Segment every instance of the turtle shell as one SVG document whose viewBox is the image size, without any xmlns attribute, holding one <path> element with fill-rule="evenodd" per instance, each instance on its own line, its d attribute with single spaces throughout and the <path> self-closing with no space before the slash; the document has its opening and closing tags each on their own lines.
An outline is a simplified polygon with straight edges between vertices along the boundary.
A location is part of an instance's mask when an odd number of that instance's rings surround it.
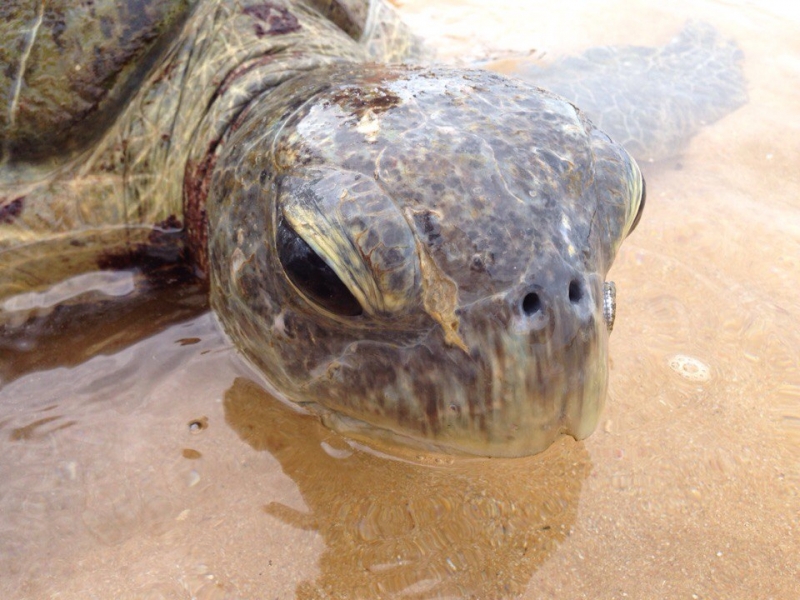
<svg viewBox="0 0 800 600">
<path fill-rule="evenodd" d="M 69 155 L 97 138 L 116 118 L 130 95 L 157 61 L 174 31 L 182 25 L 195 0 L 55 0 L 46 3 L 39 0 L 5 0 L 0 7 L 0 76 L 0 137 L 3 141 L 3 158 L 14 162 Z"/>
</svg>

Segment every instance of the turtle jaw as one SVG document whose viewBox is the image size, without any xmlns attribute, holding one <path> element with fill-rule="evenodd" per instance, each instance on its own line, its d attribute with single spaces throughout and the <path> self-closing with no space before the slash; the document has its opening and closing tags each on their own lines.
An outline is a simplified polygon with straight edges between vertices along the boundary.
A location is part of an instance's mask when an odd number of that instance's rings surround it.
<svg viewBox="0 0 800 600">
<path fill-rule="evenodd" d="M 524 330 L 504 297 L 473 305 L 461 313 L 460 332 L 468 351 L 448 344 L 438 326 L 414 342 L 403 346 L 371 343 L 355 343 L 333 361 L 320 365 L 302 393 L 336 412 L 327 415 L 326 423 L 343 433 L 368 439 L 390 435 L 406 442 L 429 445 L 445 451 L 496 457 L 525 456 L 543 451 L 562 433 L 582 440 L 594 431 L 604 404 L 608 378 L 608 331 L 599 309 L 584 327 L 565 326 L 557 315 L 552 327 L 536 331 Z"/>
<path fill-rule="evenodd" d="M 545 292 L 540 300 L 545 317 L 534 322 L 521 309 L 524 287 L 497 299 L 475 305 L 462 318 L 462 331 L 470 350 L 470 357 L 478 367 L 476 380 L 465 395 L 473 420 L 479 427 L 471 426 L 463 439 L 457 441 L 458 432 L 452 425 L 443 427 L 443 438 L 453 437 L 447 443 L 471 453 L 493 456 L 518 456 L 542 452 L 562 433 L 580 440 L 594 432 L 605 401 L 608 379 L 608 331 L 601 312 L 598 292 L 601 285 L 596 277 L 590 286 L 591 306 L 576 316 L 572 306 L 549 302 Z"/>
<path fill-rule="evenodd" d="M 508 316 L 508 301 L 501 306 L 476 307 L 476 314 L 465 319 L 465 338 L 469 341 L 474 359 L 481 365 L 482 377 L 486 385 L 483 402 L 486 436 L 482 442 L 488 446 L 481 454 L 512 456 L 531 454 L 543 451 L 562 433 L 580 440 L 594 432 L 605 401 L 608 378 L 608 331 L 600 311 L 595 307 L 579 320 L 568 310 L 558 306 L 548 312 L 546 324 L 531 328 L 512 311 Z"/>
</svg>

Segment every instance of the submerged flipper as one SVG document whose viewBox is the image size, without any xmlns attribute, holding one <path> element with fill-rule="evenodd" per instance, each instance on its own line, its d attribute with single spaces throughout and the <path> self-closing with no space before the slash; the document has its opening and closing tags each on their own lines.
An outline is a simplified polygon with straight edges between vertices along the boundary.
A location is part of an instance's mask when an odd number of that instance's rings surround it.
<svg viewBox="0 0 800 600">
<path fill-rule="evenodd" d="M 714 122 L 738 108 L 748 100 L 742 66 L 743 53 L 734 41 L 724 39 L 710 24 L 690 21 L 679 34 L 664 46 L 655 48 L 635 46 L 605 47 L 591 48 L 579 56 L 563 58 L 544 68 L 526 63 L 515 75 L 529 82 L 562 95 L 582 109 L 597 126 L 622 145 L 640 162 L 661 160 L 680 153 L 693 135 L 704 125 Z"/>
</svg>

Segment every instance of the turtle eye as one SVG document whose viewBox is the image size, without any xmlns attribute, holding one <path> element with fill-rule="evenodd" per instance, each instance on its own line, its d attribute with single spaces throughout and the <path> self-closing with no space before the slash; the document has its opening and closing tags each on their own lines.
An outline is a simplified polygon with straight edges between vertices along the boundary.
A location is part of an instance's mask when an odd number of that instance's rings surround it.
<svg viewBox="0 0 800 600">
<path fill-rule="evenodd" d="M 329 265 L 294 231 L 282 216 L 279 220 L 276 239 L 279 259 L 291 282 L 310 299 L 323 308 L 339 316 L 357 316 L 363 313 L 361 305 Z"/>
<path fill-rule="evenodd" d="M 641 197 L 639 203 L 638 209 L 635 217 L 628 231 L 628 235 L 634 231 L 640 220 L 642 215 L 645 204 L 646 198 L 646 183 L 643 175 L 641 179 L 642 184 L 641 189 Z"/>
</svg>

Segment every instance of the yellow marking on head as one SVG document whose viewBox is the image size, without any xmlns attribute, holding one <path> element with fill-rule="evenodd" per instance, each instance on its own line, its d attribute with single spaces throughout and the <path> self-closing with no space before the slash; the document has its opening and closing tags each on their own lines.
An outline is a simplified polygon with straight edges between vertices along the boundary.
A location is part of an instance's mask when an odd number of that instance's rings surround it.
<svg viewBox="0 0 800 600">
<path fill-rule="evenodd" d="M 422 276 L 423 304 L 426 311 L 442 328 L 445 341 L 448 345 L 457 347 L 469 354 L 468 348 L 458 332 L 460 321 L 454 310 L 458 307 L 458 285 L 444 273 L 433 260 L 422 243 L 417 239 L 417 246 Z"/>
</svg>

